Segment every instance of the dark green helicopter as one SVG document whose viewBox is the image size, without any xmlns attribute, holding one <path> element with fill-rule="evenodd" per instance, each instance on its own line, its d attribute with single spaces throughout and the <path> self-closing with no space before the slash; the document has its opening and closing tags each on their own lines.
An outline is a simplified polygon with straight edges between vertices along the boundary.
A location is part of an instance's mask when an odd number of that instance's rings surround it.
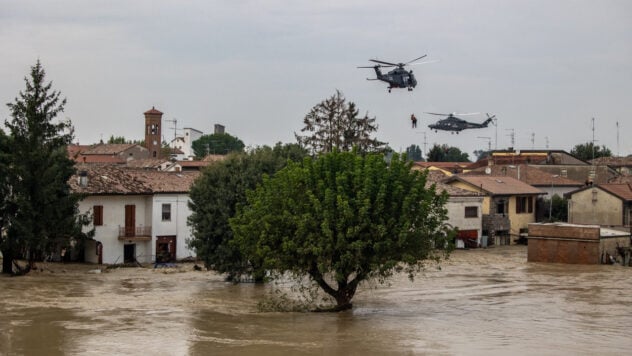
<svg viewBox="0 0 632 356">
<path fill-rule="evenodd" d="M 405 63 L 392 63 L 375 59 L 368 60 L 379 64 L 372 66 L 361 66 L 357 68 L 373 68 L 377 76 L 375 79 L 367 78 L 367 80 L 379 80 L 389 83 L 388 90 L 390 93 L 392 88 L 406 88 L 411 91 L 417 86 L 417 80 L 416 80 L 412 70 L 408 71 L 403 67 L 410 65 L 414 62 L 426 57 L 427 55 L 422 56 Z M 379 68 L 388 68 L 391 67 L 397 67 L 384 75 Z M 431 63 L 429 62 L 422 62 L 417 64 Z"/>
</svg>

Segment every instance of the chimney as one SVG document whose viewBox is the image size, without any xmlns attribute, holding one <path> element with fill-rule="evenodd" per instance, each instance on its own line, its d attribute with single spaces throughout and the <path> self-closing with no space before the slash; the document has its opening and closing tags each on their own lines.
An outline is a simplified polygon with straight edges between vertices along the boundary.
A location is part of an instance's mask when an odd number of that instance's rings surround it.
<svg viewBox="0 0 632 356">
<path fill-rule="evenodd" d="M 88 183 L 88 180 L 87 171 L 83 170 L 79 172 L 78 183 L 80 187 L 87 187 Z"/>
</svg>

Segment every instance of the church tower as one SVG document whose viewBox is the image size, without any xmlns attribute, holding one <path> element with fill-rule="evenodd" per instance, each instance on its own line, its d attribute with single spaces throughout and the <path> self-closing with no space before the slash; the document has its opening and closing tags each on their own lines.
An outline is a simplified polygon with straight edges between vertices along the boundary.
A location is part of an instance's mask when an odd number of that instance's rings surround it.
<svg viewBox="0 0 632 356">
<path fill-rule="evenodd" d="M 152 107 L 152 109 L 144 113 L 145 117 L 145 146 L 149 151 L 150 157 L 157 158 L 161 156 L 161 148 L 162 144 L 161 139 L 161 125 L 162 117 L 163 113 L 159 111 Z"/>
</svg>

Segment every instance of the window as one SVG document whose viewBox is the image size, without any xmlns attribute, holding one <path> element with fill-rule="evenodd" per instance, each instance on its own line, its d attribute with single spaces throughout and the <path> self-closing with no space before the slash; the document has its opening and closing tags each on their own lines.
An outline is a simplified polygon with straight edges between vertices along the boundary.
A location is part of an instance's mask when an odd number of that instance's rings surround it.
<svg viewBox="0 0 632 356">
<path fill-rule="evenodd" d="M 503 215 L 507 213 L 507 205 L 505 200 L 504 199 L 500 199 L 496 201 L 496 213 L 499 214 L 503 214 Z"/>
<path fill-rule="evenodd" d="M 162 221 L 170 221 L 171 219 L 171 204 L 162 204 Z"/>
<path fill-rule="evenodd" d="M 477 218 L 478 216 L 478 207 L 474 206 L 468 206 L 470 207 L 465 207 L 465 218 Z"/>
<path fill-rule="evenodd" d="M 516 198 L 516 213 L 520 214 L 521 213 L 532 213 L 533 211 L 533 197 L 527 196 L 519 196 L 517 197 Z"/>
<path fill-rule="evenodd" d="M 96 226 L 102 226 L 103 224 L 103 206 L 98 205 L 94 205 L 96 206 L 93 206 L 93 225 Z"/>
</svg>

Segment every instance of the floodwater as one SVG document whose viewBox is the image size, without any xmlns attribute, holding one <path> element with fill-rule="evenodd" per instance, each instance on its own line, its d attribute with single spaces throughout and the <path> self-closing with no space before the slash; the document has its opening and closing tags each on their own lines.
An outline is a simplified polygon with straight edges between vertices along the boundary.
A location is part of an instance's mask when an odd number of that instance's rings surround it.
<svg viewBox="0 0 632 356">
<path fill-rule="evenodd" d="M 404 276 L 395 276 L 390 285 L 365 287 L 355 296 L 353 310 L 338 313 L 258 312 L 256 303 L 275 287 L 249 284 L 233 285 L 211 272 L 195 272 L 190 264 L 182 267 L 185 272 L 172 273 L 148 268 L 125 268 L 98 274 L 87 273 L 93 266 L 71 265 L 44 265 L 44 271 L 37 271 L 23 277 L 0 277 L 0 355 L 114 355 L 129 354 L 146 355 L 408 355 L 419 354 L 444 355 L 592 355 L 629 355 L 632 347 L 632 269 L 618 266 L 594 266 L 527 263 L 525 246 L 502 246 L 483 250 L 456 251 L 440 270 L 432 267 L 411 282 Z"/>
</svg>

